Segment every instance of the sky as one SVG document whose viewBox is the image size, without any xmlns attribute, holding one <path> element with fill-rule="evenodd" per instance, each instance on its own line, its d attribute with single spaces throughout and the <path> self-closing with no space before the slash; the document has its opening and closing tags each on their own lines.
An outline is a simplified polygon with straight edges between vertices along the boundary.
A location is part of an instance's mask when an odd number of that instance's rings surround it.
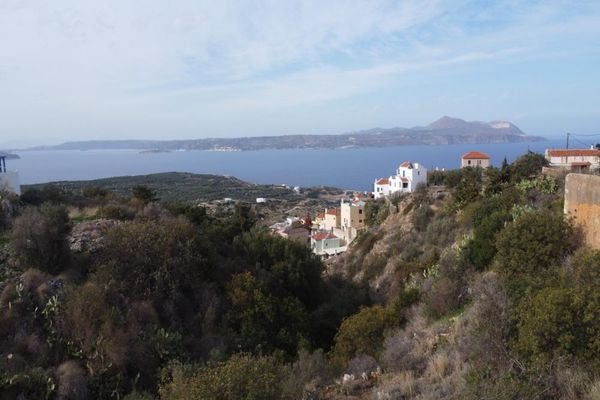
<svg viewBox="0 0 600 400">
<path fill-rule="evenodd" d="M 600 0 L 565 1 L 375 0 L 244 1 L 240 0 L 0 0 L 0 148 L 100 139 L 175 139 L 295 134 L 331 134 L 378 127 L 406 127 L 426 125 L 444 115 L 479 121 L 509 120 L 527 133 L 548 137 L 600 133 Z"/>
</svg>

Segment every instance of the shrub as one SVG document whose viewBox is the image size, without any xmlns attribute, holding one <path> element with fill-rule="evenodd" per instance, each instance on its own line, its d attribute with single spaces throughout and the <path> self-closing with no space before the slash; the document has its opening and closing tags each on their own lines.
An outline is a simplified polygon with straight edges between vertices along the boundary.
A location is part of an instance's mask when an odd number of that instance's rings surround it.
<svg viewBox="0 0 600 400">
<path fill-rule="evenodd" d="M 335 345 L 333 349 L 332 354 L 334 361 L 342 365 L 346 365 L 351 359 L 358 355 L 366 355 L 377 356 L 382 346 L 385 330 L 392 326 L 392 319 L 389 311 L 380 305 L 369 307 L 364 307 L 356 314 L 344 319 L 335 338 Z"/>
<path fill-rule="evenodd" d="M 39 208 L 27 208 L 15 221 L 12 233 L 11 244 L 14 258 L 20 267 L 32 267 L 53 274 L 59 273 L 69 265 L 70 253 L 66 239 L 71 227 L 66 209 L 62 206 L 53 205 L 46 203 Z"/>
<path fill-rule="evenodd" d="M 511 275 L 532 274 L 549 268 L 554 265 L 558 265 L 566 254 L 573 250 L 574 246 L 572 241 L 573 227 L 564 219 L 563 215 L 546 211 L 536 211 L 524 214 L 515 221 L 505 227 L 499 234 L 496 242 L 497 252 L 495 262 L 498 270 L 505 274 Z"/>
<path fill-rule="evenodd" d="M 135 210 L 129 207 L 124 205 L 113 204 L 109 204 L 104 206 L 100 207 L 97 213 L 97 217 L 102 218 L 118 220 L 124 221 L 131 220 L 135 219 Z"/>
<path fill-rule="evenodd" d="M 282 367 L 273 357 L 255 357 L 245 354 L 236 354 L 225 362 L 213 364 L 197 368 L 192 368 L 191 372 L 186 372 L 183 366 L 173 366 L 170 372 L 172 377 L 170 381 L 162 384 L 160 389 L 161 399 L 166 400 L 184 400 L 193 399 L 216 400 L 279 400 L 282 396 L 281 382 L 284 376 Z"/>
</svg>

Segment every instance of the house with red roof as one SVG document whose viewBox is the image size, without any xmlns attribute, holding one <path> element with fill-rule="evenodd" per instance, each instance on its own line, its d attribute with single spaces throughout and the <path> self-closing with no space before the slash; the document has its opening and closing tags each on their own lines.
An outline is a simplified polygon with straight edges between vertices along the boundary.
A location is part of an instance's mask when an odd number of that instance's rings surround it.
<svg viewBox="0 0 600 400">
<path fill-rule="evenodd" d="M 323 256 L 330 256 L 339 254 L 345 251 L 348 247 L 342 245 L 342 239 L 330 232 L 326 231 L 316 231 L 311 237 L 311 241 L 310 243 L 313 253 Z"/>
<path fill-rule="evenodd" d="M 389 178 L 380 178 L 375 180 L 374 185 L 373 195 L 375 199 L 382 197 L 387 196 L 390 194 L 389 182 Z"/>
<path fill-rule="evenodd" d="M 545 158 L 548 160 L 550 167 L 554 167 L 568 169 L 574 172 L 588 172 L 600 168 L 600 150 L 593 148 L 589 149 L 547 149 L 545 152 Z"/>
<path fill-rule="evenodd" d="M 409 193 L 414 192 L 419 184 L 427 185 L 427 168 L 419 163 L 415 163 L 408 161 L 404 161 L 398 168 L 395 175 L 389 177 L 390 194 L 399 193 Z"/>
<path fill-rule="evenodd" d="M 487 154 L 482 152 L 476 151 L 471 151 L 466 153 L 461 156 L 461 168 L 472 167 L 488 168 L 491 164 L 491 157 Z"/>
<path fill-rule="evenodd" d="M 404 161 L 398 168 L 395 175 L 393 175 L 388 178 L 380 178 L 375 180 L 374 184 L 373 197 L 378 198 L 393 194 L 394 193 L 407 193 L 414 192 L 419 184 L 427 185 L 427 168 L 420 164 L 409 161 Z"/>
</svg>

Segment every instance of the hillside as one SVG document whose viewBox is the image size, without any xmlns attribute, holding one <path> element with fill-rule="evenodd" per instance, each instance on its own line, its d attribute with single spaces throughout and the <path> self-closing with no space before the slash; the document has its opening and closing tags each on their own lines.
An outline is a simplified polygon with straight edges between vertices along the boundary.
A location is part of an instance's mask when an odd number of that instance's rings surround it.
<svg viewBox="0 0 600 400">
<path fill-rule="evenodd" d="M 510 122 L 498 121 L 487 123 L 474 121 L 470 122 L 448 117 L 444 117 L 425 127 L 403 128 L 378 128 L 335 135 L 296 135 L 226 138 L 212 138 L 188 140 L 169 140 L 165 141 L 133 140 L 93 141 L 69 142 L 55 146 L 39 146 L 29 150 L 78 150 L 113 149 L 134 149 L 160 151 L 185 150 L 198 150 L 243 151 L 268 149 L 335 148 L 362 147 L 380 147 L 406 145 L 467 144 L 525 142 L 545 140 L 541 137 L 527 135 Z"/>
<path fill-rule="evenodd" d="M 292 189 L 279 185 L 260 185 L 246 182 L 230 176 L 198 174 L 175 172 L 108 178 L 103 179 L 79 181 L 63 181 L 23 186 L 23 189 L 32 188 L 42 188 L 48 184 L 57 186 L 69 191 L 82 193 L 85 189 L 99 187 L 111 191 L 122 196 L 131 196 L 131 188 L 137 185 L 143 185 L 153 190 L 162 201 L 172 201 L 190 203 L 206 202 L 220 200 L 227 197 L 232 199 L 253 202 L 259 197 L 282 200 L 297 201 L 304 199 L 305 195 L 296 194 Z M 332 193 L 342 194 L 341 189 L 331 188 L 312 188 L 304 191 L 317 191 L 314 195 Z"/>
<path fill-rule="evenodd" d="M 600 252 L 584 247 L 575 224 L 562 213 L 563 178 L 540 175 L 545 157 L 530 152 L 502 168 L 437 171 L 430 177 L 431 186 L 407 195 L 367 202 L 363 214 L 368 228 L 353 242 L 346 254 L 323 261 L 303 245 L 271 234 L 259 224 L 262 205 L 244 203 L 216 205 L 220 212 L 210 213 L 205 205 L 155 202 L 148 187 L 120 196 L 96 186 L 77 194 L 62 192 L 55 186 L 25 190 L 21 198 L 4 197 L 0 217 L 0 382 L 3 398 L 169 400 L 206 399 L 210 400 L 383 399 L 597 399 L 600 392 L 600 298 Z"/>
</svg>

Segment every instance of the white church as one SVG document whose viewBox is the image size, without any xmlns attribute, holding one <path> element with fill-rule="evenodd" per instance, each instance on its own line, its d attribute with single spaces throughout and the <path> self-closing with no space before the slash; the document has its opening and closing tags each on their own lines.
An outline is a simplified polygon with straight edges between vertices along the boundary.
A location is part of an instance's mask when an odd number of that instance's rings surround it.
<svg viewBox="0 0 600 400">
<path fill-rule="evenodd" d="M 4 190 L 20 195 L 21 191 L 18 173 L 15 171 L 8 171 L 6 168 L 6 157 L 0 154 L 0 191 Z"/>
<path fill-rule="evenodd" d="M 374 186 L 373 195 L 375 199 L 397 193 L 409 193 L 414 192 L 419 184 L 427 185 L 427 168 L 418 163 L 413 163 L 409 161 L 404 161 L 398 168 L 395 175 L 385 178 L 375 179 Z"/>
</svg>

